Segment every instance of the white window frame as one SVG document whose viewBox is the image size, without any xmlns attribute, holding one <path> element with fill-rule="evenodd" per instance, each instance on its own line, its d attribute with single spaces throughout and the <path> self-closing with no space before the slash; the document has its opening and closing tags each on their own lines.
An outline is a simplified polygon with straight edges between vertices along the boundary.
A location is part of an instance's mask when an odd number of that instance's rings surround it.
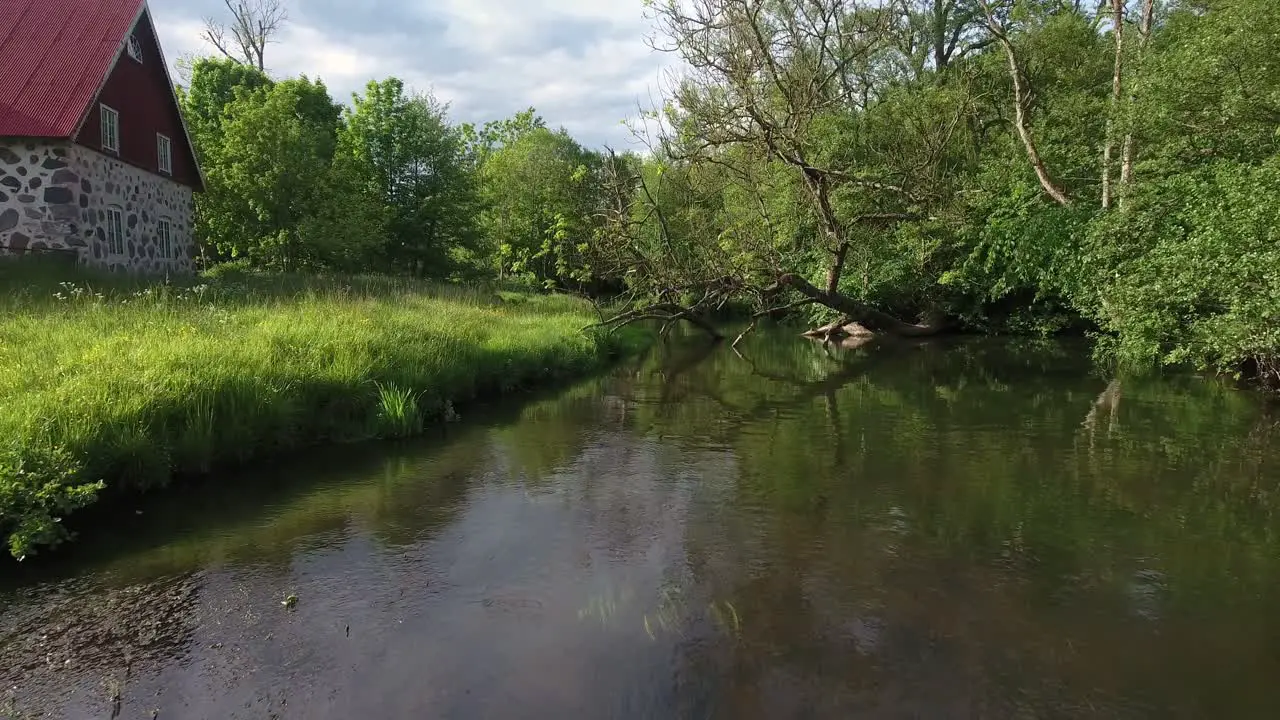
<svg viewBox="0 0 1280 720">
<path fill-rule="evenodd" d="M 172 239 L 172 222 L 167 218 L 160 218 L 157 223 L 157 241 L 159 256 L 163 259 L 174 259 L 174 255 Z"/>
<path fill-rule="evenodd" d="M 172 143 L 169 137 L 161 133 L 157 133 L 157 166 L 159 171 L 166 174 L 172 174 Z"/>
<path fill-rule="evenodd" d="M 123 214 L 122 208 L 117 207 L 108 207 L 105 211 L 105 233 L 107 240 L 107 255 L 123 256 L 125 252 L 125 244 Z"/>
<path fill-rule="evenodd" d="M 119 115 L 118 111 L 102 102 L 100 106 L 101 122 L 101 145 L 103 150 L 116 153 L 120 153 Z"/>
<path fill-rule="evenodd" d="M 126 52 L 132 59 L 140 63 L 143 61 L 141 43 L 136 33 L 130 33 L 126 41 Z"/>
</svg>

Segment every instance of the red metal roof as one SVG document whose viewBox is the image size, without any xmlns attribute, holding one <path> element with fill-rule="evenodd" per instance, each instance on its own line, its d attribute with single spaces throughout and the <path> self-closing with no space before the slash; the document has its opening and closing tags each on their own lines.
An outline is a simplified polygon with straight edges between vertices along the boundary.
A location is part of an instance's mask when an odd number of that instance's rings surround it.
<svg viewBox="0 0 1280 720">
<path fill-rule="evenodd" d="M 86 109 L 92 103 L 124 41 L 142 11 L 144 0 L 0 0 L 0 109 L 0 136 L 19 136 L 60 138 L 74 135 Z"/>
</svg>

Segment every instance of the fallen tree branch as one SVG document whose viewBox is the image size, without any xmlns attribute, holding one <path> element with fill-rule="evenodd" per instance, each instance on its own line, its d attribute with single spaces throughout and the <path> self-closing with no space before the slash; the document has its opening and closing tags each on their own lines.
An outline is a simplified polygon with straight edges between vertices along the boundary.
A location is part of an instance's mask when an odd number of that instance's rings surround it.
<svg viewBox="0 0 1280 720">
<path fill-rule="evenodd" d="M 624 326 L 648 320 L 660 320 L 665 322 L 659 334 L 664 336 L 672 325 L 682 320 L 687 322 L 703 331 L 715 341 L 723 340 L 724 336 L 709 322 L 703 316 L 698 306 L 686 307 L 673 303 L 657 303 L 627 311 L 606 320 L 586 326 L 584 330 L 603 326 L 610 333 Z"/>
<path fill-rule="evenodd" d="M 731 346 L 737 354 L 737 346 L 748 334 L 754 331 L 757 325 L 756 320 L 753 319 L 749 326 L 740 333 L 731 344 Z"/>
<path fill-rule="evenodd" d="M 870 330 L 878 330 L 905 337 L 923 337 L 937 334 L 947 328 L 946 318 L 939 315 L 932 316 L 919 323 L 908 323 L 861 303 L 838 292 L 820 289 L 807 280 L 797 275 L 788 273 L 779 277 L 779 284 L 793 289 L 811 301 L 846 315 L 840 327 L 856 322 Z"/>
</svg>

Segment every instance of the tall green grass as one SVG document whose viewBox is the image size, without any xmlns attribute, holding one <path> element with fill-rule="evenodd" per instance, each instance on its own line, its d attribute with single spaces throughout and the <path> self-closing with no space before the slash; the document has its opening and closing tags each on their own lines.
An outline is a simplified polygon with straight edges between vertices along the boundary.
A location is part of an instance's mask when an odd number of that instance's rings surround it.
<svg viewBox="0 0 1280 720">
<path fill-rule="evenodd" d="M 453 416 L 454 406 L 479 396 L 508 392 L 549 378 L 584 373 L 616 349 L 614 339 L 581 331 L 595 318 L 586 304 L 563 296 L 504 296 L 495 291 L 381 278 L 266 277 L 230 272 L 177 285 L 83 274 L 71 280 L 38 264 L 0 262 L 0 532 L 18 558 L 69 537 L 60 518 L 108 494 L 139 491 L 167 484 L 175 476 L 205 472 L 302 445 L 413 435 L 430 422 Z"/>
</svg>

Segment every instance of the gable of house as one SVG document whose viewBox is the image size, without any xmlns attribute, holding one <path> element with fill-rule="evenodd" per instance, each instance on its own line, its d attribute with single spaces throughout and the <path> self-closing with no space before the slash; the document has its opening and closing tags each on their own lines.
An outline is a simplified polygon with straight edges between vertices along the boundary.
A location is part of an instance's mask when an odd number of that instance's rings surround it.
<svg viewBox="0 0 1280 720">
<path fill-rule="evenodd" d="M 199 172 L 173 92 L 149 13 L 144 11 L 131 32 L 139 58 L 127 51 L 120 54 L 93 103 L 89 107 L 75 140 L 79 144 L 118 158 L 124 162 L 149 171 L 171 176 L 177 182 L 197 188 L 201 185 Z M 117 150 L 102 147 L 102 117 L 103 105 L 118 113 Z M 169 171 L 161 167 L 160 138 L 168 139 Z"/>
</svg>

